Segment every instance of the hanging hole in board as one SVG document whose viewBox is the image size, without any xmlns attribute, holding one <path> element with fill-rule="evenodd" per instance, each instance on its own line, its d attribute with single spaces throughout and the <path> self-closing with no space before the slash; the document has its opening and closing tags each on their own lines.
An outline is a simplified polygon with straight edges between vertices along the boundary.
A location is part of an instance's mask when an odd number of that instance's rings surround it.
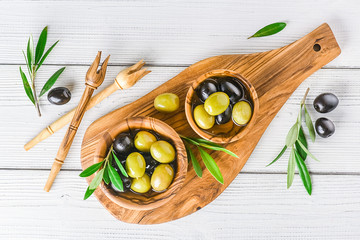
<svg viewBox="0 0 360 240">
<path fill-rule="evenodd" d="M 319 44 L 315 44 L 313 47 L 313 49 L 315 52 L 319 52 L 321 50 L 321 46 Z"/>
</svg>

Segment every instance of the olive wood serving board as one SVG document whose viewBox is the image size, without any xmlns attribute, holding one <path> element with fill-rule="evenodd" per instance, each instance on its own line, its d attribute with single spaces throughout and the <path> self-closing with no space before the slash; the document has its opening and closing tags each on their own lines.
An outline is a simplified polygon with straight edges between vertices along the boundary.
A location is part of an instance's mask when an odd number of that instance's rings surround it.
<svg viewBox="0 0 360 240">
<path fill-rule="evenodd" d="M 100 138 L 114 125 L 125 118 L 136 116 L 150 116 L 161 120 L 169 124 L 180 134 L 187 136 L 197 136 L 187 122 L 184 110 L 184 103 L 186 94 L 193 81 L 206 72 L 218 69 L 227 69 L 239 73 L 253 85 L 257 93 L 259 104 L 259 111 L 255 123 L 251 127 L 248 135 L 235 142 L 227 144 L 227 148 L 238 155 L 239 159 L 229 156 L 222 152 L 211 152 L 223 175 L 224 179 L 223 185 L 216 181 L 206 169 L 202 162 L 203 175 L 202 179 L 197 177 L 190 162 L 183 188 L 166 204 L 151 210 L 131 210 L 120 207 L 107 198 L 99 187 L 95 192 L 95 196 L 112 215 L 121 221 L 140 224 L 156 224 L 171 221 L 188 215 L 202 208 L 219 196 L 239 173 L 259 141 L 262 135 L 274 117 L 297 87 L 310 75 L 337 57 L 341 51 L 329 26 L 325 23 L 309 34 L 287 46 L 272 51 L 250 54 L 239 54 L 214 56 L 195 63 L 170 80 L 143 97 L 132 103 L 116 110 L 100 118 L 90 125 L 84 136 L 81 153 L 81 162 L 83 170 L 93 164 L 98 158 L 95 153 Z M 171 92 L 178 95 L 181 103 L 179 111 L 171 114 L 160 113 L 153 108 L 153 101 L 156 96 L 165 92 Z M 89 176 L 86 181 L 91 182 L 93 176 Z M 196 151 L 198 159 L 200 159 L 198 152 Z"/>
</svg>

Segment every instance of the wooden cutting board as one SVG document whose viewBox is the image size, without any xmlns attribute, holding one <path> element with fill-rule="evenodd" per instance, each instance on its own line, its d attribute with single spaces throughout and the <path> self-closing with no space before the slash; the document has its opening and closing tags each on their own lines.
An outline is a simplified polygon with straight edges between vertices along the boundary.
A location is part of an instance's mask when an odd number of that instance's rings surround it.
<svg viewBox="0 0 360 240">
<path fill-rule="evenodd" d="M 95 196 L 112 215 L 121 221 L 140 224 L 156 224 L 174 220 L 185 216 L 201 209 L 220 195 L 239 173 L 259 141 L 262 135 L 274 117 L 297 87 L 310 75 L 337 57 L 341 51 L 331 30 L 327 24 L 323 24 L 307 35 L 291 44 L 275 50 L 259 53 L 240 55 L 242 54 L 214 56 L 195 63 L 164 84 L 131 104 L 118 109 L 102 117 L 90 125 L 84 136 L 81 153 L 81 162 L 83 170 L 91 165 L 98 159 L 95 153 L 96 147 L 99 140 L 107 130 L 125 118 L 135 116 L 150 116 L 164 121 L 174 128 L 178 133 L 187 136 L 196 136 L 187 122 L 184 111 L 184 102 L 187 91 L 192 82 L 205 73 L 217 69 L 227 69 L 235 71 L 247 79 L 255 88 L 259 101 L 259 114 L 249 134 L 238 141 L 228 144 L 227 148 L 237 154 L 239 158 L 230 157 L 221 152 L 211 152 L 218 165 L 224 177 L 224 184 L 222 185 L 215 180 L 202 164 L 204 172 L 202 179 L 197 177 L 190 162 L 184 186 L 167 204 L 156 209 L 143 211 L 125 209 L 115 204 L 98 188 L 95 192 Z M 178 112 L 171 114 L 158 113 L 153 106 L 153 101 L 156 96 L 165 92 L 172 92 L 179 96 L 181 105 Z M 88 183 L 92 180 L 93 176 L 87 178 Z"/>
</svg>

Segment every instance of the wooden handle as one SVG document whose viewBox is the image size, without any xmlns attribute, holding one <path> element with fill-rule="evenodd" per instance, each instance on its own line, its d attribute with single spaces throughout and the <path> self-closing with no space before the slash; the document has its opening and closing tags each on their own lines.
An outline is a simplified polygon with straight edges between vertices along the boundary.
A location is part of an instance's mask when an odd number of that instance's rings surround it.
<svg viewBox="0 0 360 240">
<path fill-rule="evenodd" d="M 69 112 L 64 115 L 55 121 L 44 129 L 36 136 L 26 144 L 24 145 L 24 149 L 27 151 L 33 147 L 40 142 L 46 139 L 56 132 L 61 129 L 72 120 L 76 110 L 76 107 Z M 117 90 L 121 88 L 117 82 L 116 80 L 115 82 L 97 94 L 93 97 L 91 99 L 87 107 L 86 106 L 86 111 L 90 109 L 99 103 L 112 94 Z"/>
<path fill-rule="evenodd" d="M 48 193 L 56 177 L 60 170 L 69 151 L 75 136 L 78 128 L 86 110 L 92 95 L 95 89 L 87 84 L 79 104 L 75 110 L 75 112 L 69 127 L 61 144 L 58 151 L 50 173 L 47 181 L 44 188 Z"/>
</svg>

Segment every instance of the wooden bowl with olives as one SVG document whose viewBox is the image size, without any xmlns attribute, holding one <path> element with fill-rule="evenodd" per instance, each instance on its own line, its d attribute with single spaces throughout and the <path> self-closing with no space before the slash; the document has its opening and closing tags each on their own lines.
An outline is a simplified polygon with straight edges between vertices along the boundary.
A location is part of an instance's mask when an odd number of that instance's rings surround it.
<svg viewBox="0 0 360 240">
<path fill-rule="evenodd" d="M 118 205 L 125 208 L 139 210 L 148 210 L 156 208 L 168 202 L 179 191 L 183 184 L 186 176 L 188 164 L 185 147 L 181 139 L 174 129 L 165 123 L 157 119 L 149 117 L 133 117 L 121 121 L 104 134 L 98 144 L 96 151 L 95 163 L 102 161 L 108 156 L 109 150 L 113 154 L 108 167 L 114 169 L 121 178 L 123 189 L 118 189 L 112 181 L 106 183 L 105 180 L 101 183 L 101 189 L 109 199 Z M 114 179 L 111 175 L 109 179 Z"/>
<path fill-rule="evenodd" d="M 234 71 L 223 69 L 219 69 L 201 75 L 192 85 L 189 89 L 185 101 L 185 113 L 189 124 L 196 133 L 203 138 L 213 142 L 223 144 L 236 141 L 240 139 L 247 134 L 250 134 L 249 130 L 254 123 L 259 110 L 259 103 L 256 91 L 249 81 Z"/>
</svg>

